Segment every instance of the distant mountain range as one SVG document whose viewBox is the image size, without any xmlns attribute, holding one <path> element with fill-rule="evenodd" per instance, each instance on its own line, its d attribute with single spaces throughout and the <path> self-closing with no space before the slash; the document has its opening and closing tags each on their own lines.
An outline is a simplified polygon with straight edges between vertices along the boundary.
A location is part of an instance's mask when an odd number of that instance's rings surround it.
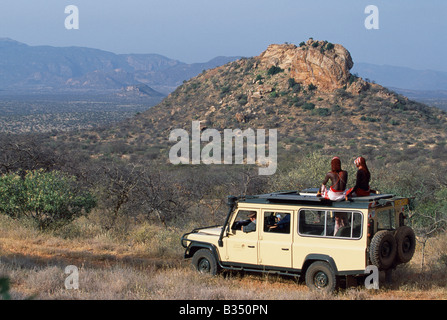
<svg viewBox="0 0 447 320">
<path fill-rule="evenodd" d="M 133 92 L 127 88 L 144 88 L 138 92 L 149 93 L 153 96 L 163 96 L 169 94 L 185 80 L 197 75 L 204 70 L 216 67 L 238 58 L 239 57 L 217 57 L 207 62 L 188 64 L 156 54 L 118 54 L 91 48 L 75 47 L 30 46 L 8 38 L 0 38 L 0 90 L 9 93 L 87 92 L 99 92 L 114 91 Z"/>
<path fill-rule="evenodd" d="M 174 91 L 179 85 L 206 70 L 220 66 L 240 58 L 241 57 L 217 57 L 207 62 L 189 64 L 157 54 L 117 54 L 97 49 L 76 47 L 30 46 L 8 38 L 0 38 L 0 92 L 13 93 L 95 92 L 120 92 L 132 94 L 136 92 L 128 88 L 138 88 L 138 94 L 147 94 L 153 97 L 162 97 Z M 408 68 L 385 65 L 377 65 L 365 63 L 356 63 L 351 72 L 415 99 L 428 102 L 434 99 L 445 100 L 447 95 L 447 72 L 428 70 L 416 70 Z"/>
<path fill-rule="evenodd" d="M 393 87 L 402 89 L 422 91 L 438 91 L 447 90 L 447 72 L 436 71 L 432 70 L 417 70 L 409 68 L 386 65 L 377 65 L 365 63 L 356 63 L 351 71 L 352 73 L 356 73 L 363 78 L 367 78 L 380 84 L 387 87 Z"/>
<path fill-rule="evenodd" d="M 417 70 L 409 68 L 386 65 L 377 65 L 365 63 L 356 63 L 351 71 L 353 74 L 357 74 L 363 78 L 380 84 L 396 92 L 404 95 L 416 101 L 440 108 L 447 111 L 447 72 L 436 71 L 432 70 Z"/>
</svg>

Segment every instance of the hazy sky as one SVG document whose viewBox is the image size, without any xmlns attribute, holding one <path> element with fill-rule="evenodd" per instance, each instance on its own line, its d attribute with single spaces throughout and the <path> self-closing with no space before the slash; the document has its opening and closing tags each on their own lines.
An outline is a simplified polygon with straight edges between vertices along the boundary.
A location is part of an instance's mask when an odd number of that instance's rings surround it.
<svg viewBox="0 0 447 320">
<path fill-rule="evenodd" d="M 344 45 L 351 53 L 354 61 L 410 67 L 416 69 L 429 69 L 447 71 L 447 0 L 278 0 L 273 1 L 255 0 L 166 0 L 160 1 L 138 0 L 0 0 L 0 37 L 7 37 L 32 45 L 73 46 L 85 46 L 120 53 L 156 53 L 185 62 L 205 62 L 217 56 L 258 56 L 269 44 L 286 42 L 298 44 L 310 37 Z M 67 15 L 64 10 L 67 5 L 75 5 L 79 10 L 79 30 L 66 30 L 64 23 Z M 375 5 L 379 12 L 379 29 L 366 29 L 364 23 L 369 14 L 365 14 L 365 8 L 369 5 Z"/>
</svg>

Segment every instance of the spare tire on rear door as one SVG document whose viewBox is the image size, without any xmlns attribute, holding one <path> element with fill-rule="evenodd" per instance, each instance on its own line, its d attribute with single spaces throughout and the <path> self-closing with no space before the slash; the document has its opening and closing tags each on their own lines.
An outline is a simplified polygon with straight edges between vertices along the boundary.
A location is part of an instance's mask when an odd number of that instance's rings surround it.
<svg viewBox="0 0 447 320">
<path fill-rule="evenodd" d="M 392 232 L 385 230 L 381 230 L 376 233 L 372 239 L 370 245 L 370 259 L 373 265 L 377 266 L 379 270 L 387 270 L 393 266 L 396 255 L 397 249 L 397 245 L 396 240 Z"/>
<path fill-rule="evenodd" d="M 416 241 L 415 234 L 411 227 L 405 226 L 400 226 L 396 231 L 394 236 L 396 240 L 397 246 L 396 261 L 399 263 L 405 263 L 409 262 L 412 258 L 415 251 Z"/>
</svg>

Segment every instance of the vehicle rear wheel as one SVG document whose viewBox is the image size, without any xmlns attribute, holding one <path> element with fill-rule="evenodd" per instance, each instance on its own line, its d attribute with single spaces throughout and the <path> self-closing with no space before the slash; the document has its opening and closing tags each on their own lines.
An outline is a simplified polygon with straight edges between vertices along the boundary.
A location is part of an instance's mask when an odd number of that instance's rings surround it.
<svg viewBox="0 0 447 320">
<path fill-rule="evenodd" d="M 336 285 L 336 278 L 335 273 L 332 267 L 328 263 L 321 261 L 317 261 L 312 263 L 309 267 L 306 272 L 305 278 L 306 280 L 306 285 L 312 290 L 317 291 L 334 292 Z"/>
<path fill-rule="evenodd" d="M 400 226 L 396 231 L 394 236 L 396 240 L 397 245 L 397 249 L 396 258 L 398 263 L 405 263 L 409 262 L 412 258 L 415 251 L 416 242 L 415 235 L 414 231 L 410 227 L 406 226 Z"/>
<path fill-rule="evenodd" d="M 381 230 L 376 233 L 371 241 L 370 246 L 370 259 L 373 265 L 377 266 L 381 270 L 386 270 L 392 267 L 394 263 L 396 255 L 397 247 L 396 239 L 390 231 L 385 230 Z"/>
<path fill-rule="evenodd" d="M 208 249 L 199 249 L 193 256 L 192 260 L 192 264 L 196 270 L 197 270 L 201 273 L 208 273 L 212 275 L 216 275 L 218 270 L 217 266 L 217 262 L 212 252 Z"/>
</svg>

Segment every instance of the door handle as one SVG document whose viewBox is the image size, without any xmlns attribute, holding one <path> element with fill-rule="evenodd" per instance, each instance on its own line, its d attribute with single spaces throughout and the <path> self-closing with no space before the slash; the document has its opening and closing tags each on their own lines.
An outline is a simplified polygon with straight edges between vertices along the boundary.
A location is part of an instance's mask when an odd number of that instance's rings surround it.
<svg viewBox="0 0 447 320">
<path fill-rule="evenodd" d="M 281 250 L 285 251 L 289 251 L 289 248 L 282 248 Z"/>
<path fill-rule="evenodd" d="M 248 248 L 255 248 L 255 246 L 253 245 L 249 245 Z"/>
</svg>

